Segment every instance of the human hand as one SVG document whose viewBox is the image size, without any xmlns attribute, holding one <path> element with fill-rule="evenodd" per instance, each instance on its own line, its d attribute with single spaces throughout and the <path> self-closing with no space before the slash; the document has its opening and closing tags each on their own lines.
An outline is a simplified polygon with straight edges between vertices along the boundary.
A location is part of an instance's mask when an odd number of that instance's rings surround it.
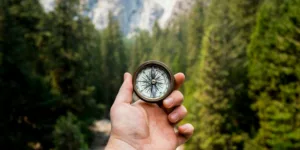
<svg viewBox="0 0 300 150">
<path fill-rule="evenodd" d="M 184 143 L 192 136 L 194 129 L 191 124 L 185 124 L 178 127 L 177 132 L 174 129 L 175 125 L 186 116 L 187 112 L 186 108 L 182 104 L 183 100 L 183 96 L 181 92 L 177 90 L 184 81 L 184 74 L 180 73 L 176 74 L 175 77 L 176 84 L 175 89 L 163 102 L 163 106 L 159 107 L 157 104 L 147 103 L 141 100 L 139 100 L 131 104 L 132 100 L 133 87 L 132 82 L 132 76 L 128 73 L 124 73 L 124 81 L 115 100 L 110 112 L 112 127 L 110 138 L 106 147 L 106 150 L 114 149 L 115 150 L 148 149 L 155 150 L 159 149 L 166 150 L 174 150 L 180 145 Z"/>
</svg>

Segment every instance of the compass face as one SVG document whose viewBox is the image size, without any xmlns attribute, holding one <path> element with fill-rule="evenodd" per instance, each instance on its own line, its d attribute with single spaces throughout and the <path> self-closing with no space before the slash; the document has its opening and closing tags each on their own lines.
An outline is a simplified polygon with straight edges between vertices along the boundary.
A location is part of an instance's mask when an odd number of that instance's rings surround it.
<svg viewBox="0 0 300 150">
<path fill-rule="evenodd" d="M 156 62 L 149 63 L 149 62 L 138 69 L 134 77 L 134 87 L 135 91 L 140 98 L 149 102 L 155 102 L 159 101 L 163 99 L 170 94 L 170 92 L 173 88 L 173 77 L 169 70 L 163 65 L 155 61 Z"/>
</svg>

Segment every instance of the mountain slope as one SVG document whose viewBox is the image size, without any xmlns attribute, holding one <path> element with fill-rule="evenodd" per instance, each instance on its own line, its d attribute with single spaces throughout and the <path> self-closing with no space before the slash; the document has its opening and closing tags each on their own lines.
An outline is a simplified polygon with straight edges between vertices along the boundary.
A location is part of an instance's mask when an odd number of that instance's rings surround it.
<svg viewBox="0 0 300 150">
<path fill-rule="evenodd" d="M 156 20 L 158 21 L 161 27 L 166 27 L 171 20 L 180 14 L 185 13 L 190 10 L 195 0 L 80 0 L 81 6 L 81 12 L 85 15 L 89 16 L 95 25 L 97 29 L 102 29 L 106 27 L 108 22 L 107 16 L 110 11 L 119 22 L 121 27 L 122 32 L 128 37 L 133 36 L 137 31 L 142 30 L 146 30 L 151 31 L 153 25 Z M 53 0 L 40 0 L 40 2 L 44 7 L 45 11 L 52 11 L 55 4 Z"/>
</svg>

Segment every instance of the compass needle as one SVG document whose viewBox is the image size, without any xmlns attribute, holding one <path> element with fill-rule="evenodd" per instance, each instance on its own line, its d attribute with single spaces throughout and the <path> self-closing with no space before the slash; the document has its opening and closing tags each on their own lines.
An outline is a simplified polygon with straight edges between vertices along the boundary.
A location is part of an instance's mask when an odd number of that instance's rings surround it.
<svg viewBox="0 0 300 150">
<path fill-rule="evenodd" d="M 155 79 L 155 73 L 154 66 L 152 66 L 151 71 L 151 78 L 154 79 Z"/>
<path fill-rule="evenodd" d="M 152 98 L 155 98 L 156 93 L 155 89 L 155 85 L 152 85 L 151 94 L 152 92 Z"/>
<path fill-rule="evenodd" d="M 157 68 L 155 70 L 155 77 L 156 77 L 158 73 Z"/>
</svg>

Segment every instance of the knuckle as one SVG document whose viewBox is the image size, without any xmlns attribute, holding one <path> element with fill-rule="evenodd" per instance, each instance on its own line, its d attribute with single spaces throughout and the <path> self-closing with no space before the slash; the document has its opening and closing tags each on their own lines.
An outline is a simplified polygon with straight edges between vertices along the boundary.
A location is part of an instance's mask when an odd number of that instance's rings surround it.
<svg viewBox="0 0 300 150">
<path fill-rule="evenodd" d="M 182 102 L 184 98 L 184 96 L 180 91 L 176 90 L 175 92 L 174 90 L 174 97 L 180 102 Z"/>
</svg>

